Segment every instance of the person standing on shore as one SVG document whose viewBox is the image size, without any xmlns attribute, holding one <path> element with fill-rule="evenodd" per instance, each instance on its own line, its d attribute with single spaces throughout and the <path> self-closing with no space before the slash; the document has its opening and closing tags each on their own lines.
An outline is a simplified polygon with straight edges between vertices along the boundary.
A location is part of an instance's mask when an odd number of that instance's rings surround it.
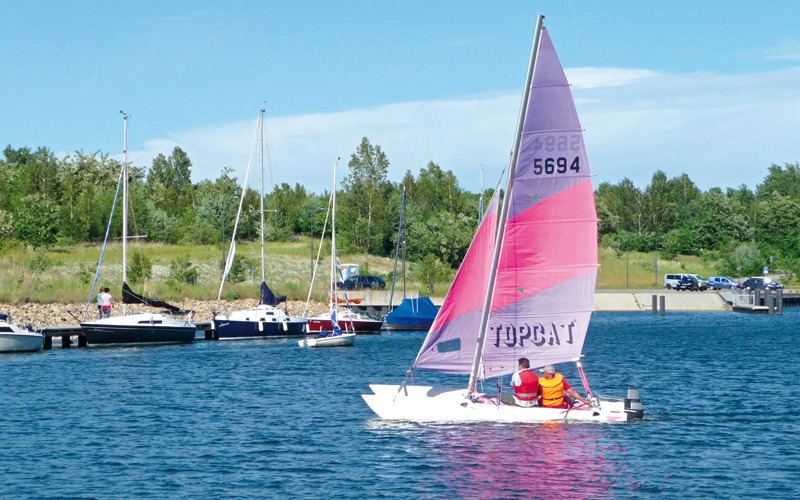
<svg viewBox="0 0 800 500">
<path fill-rule="evenodd" d="M 103 318 L 102 303 L 102 299 L 105 292 L 105 288 L 101 287 L 97 295 L 97 307 L 99 320 Z"/>
<path fill-rule="evenodd" d="M 106 318 L 110 317 L 110 312 L 112 305 L 112 297 L 110 293 L 110 288 L 105 287 L 104 292 L 102 298 L 102 309 L 103 317 Z"/>
</svg>

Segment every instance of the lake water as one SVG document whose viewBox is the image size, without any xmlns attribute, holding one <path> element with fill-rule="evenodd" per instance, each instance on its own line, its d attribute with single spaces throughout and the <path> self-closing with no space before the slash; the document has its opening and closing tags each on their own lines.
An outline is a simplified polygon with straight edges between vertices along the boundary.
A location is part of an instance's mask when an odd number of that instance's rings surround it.
<svg viewBox="0 0 800 500">
<path fill-rule="evenodd" d="M 595 313 L 585 347 L 587 375 L 595 393 L 624 397 L 628 384 L 639 387 L 647 416 L 642 422 L 619 424 L 423 424 L 378 421 L 360 397 L 370 383 L 399 383 L 424 338 L 420 332 L 395 332 L 359 337 L 354 348 L 299 350 L 295 341 L 200 342 L 175 346 L 52 350 L 38 353 L 1 355 L 0 492 L 6 497 L 137 498 L 193 497 L 204 498 L 531 498 L 797 498 L 800 493 L 800 425 L 798 421 L 799 336 L 800 311 L 789 309 L 784 316 L 755 316 L 726 313 Z M 416 372 L 416 382 L 464 386 L 463 378 Z M 558 367 L 576 387 L 581 385 L 572 365 Z"/>
</svg>

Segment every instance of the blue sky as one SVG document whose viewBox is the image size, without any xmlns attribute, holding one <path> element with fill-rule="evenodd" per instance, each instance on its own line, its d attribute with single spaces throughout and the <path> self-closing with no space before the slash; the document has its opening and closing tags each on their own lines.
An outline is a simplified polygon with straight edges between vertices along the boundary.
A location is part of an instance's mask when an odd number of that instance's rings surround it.
<svg viewBox="0 0 800 500">
<path fill-rule="evenodd" d="M 800 9 L 796 2 L 593 2 L 525 1 L 476 2 L 266 1 L 162 1 L 0 2 L 4 41 L 0 46 L 0 147 L 48 147 L 62 157 L 80 150 L 122 156 L 122 109 L 129 114 L 129 152 L 134 165 L 146 167 L 157 153 L 168 155 L 176 145 L 184 149 L 193 162 L 192 179 L 217 178 L 225 166 L 244 179 L 259 109 L 266 107 L 271 182 L 300 183 L 316 193 L 330 188 L 330 167 L 339 155 L 345 164 L 363 136 L 383 148 L 390 162 L 389 179 L 397 183 L 408 169 L 416 175 L 430 160 L 456 173 L 464 189 L 477 192 L 483 167 L 486 186 L 496 183 L 511 148 L 518 108 L 537 13 L 542 14 L 572 87 L 586 139 L 589 162 L 597 181 L 617 182 L 626 176 L 642 188 L 659 168 L 672 177 L 686 172 L 701 188 L 755 186 L 764 178 L 770 163 L 800 162 Z"/>
</svg>

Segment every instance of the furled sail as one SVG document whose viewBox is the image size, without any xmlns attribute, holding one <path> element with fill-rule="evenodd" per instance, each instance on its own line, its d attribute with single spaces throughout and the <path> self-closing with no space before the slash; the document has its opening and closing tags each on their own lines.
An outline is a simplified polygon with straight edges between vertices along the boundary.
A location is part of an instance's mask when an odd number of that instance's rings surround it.
<svg viewBox="0 0 800 500">
<path fill-rule="evenodd" d="M 122 290 L 122 302 L 125 304 L 142 304 L 149 307 L 158 308 L 162 308 L 166 310 L 171 314 L 180 315 L 186 314 L 191 311 L 185 311 L 178 307 L 163 301 L 153 299 L 134 293 L 128 285 L 127 283 L 123 283 Z"/>
</svg>

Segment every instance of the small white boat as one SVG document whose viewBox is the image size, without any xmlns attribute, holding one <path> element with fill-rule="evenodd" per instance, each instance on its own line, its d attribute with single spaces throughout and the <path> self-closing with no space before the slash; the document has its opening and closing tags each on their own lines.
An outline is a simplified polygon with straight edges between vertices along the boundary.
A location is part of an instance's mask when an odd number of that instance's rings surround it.
<svg viewBox="0 0 800 500">
<path fill-rule="evenodd" d="M 301 347 L 315 348 L 324 347 L 333 347 L 350 346 L 354 345 L 356 334 L 354 333 L 342 333 L 328 336 L 317 336 L 307 337 L 299 341 L 298 344 Z"/>
<path fill-rule="evenodd" d="M 44 335 L 21 327 L 11 322 L 9 316 L 5 314 L 0 314 L 0 352 L 24 352 L 37 351 L 42 349 L 44 344 Z"/>
</svg>

